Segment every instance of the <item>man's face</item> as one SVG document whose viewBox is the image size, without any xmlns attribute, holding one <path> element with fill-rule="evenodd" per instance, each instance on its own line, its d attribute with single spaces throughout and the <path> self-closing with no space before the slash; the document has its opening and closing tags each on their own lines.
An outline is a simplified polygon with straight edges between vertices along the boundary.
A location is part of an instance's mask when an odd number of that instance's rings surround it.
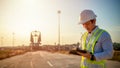
<svg viewBox="0 0 120 68">
<path fill-rule="evenodd" d="M 87 22 L 83 24 L 82 24 L 85 29 L 89 32 L 93 32 L 92 31 L 95 26 L 95 22 L 89 21 Z"/>
</svg>

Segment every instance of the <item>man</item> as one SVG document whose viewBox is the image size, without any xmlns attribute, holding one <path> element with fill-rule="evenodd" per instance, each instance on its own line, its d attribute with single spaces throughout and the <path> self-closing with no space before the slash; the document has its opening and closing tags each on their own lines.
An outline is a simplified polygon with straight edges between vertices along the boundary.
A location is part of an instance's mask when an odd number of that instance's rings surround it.
<svg viewBox="0 0 120 68">
<path fill-rule="evenodd" d="M 96 24 L 96 17 L 97 17 L 93 11 L 91 10 L 85 10 L 81 12 L 80 16 L 80 20 L 79 24 L 82 24 L 85 29 L 88 31 L 86 32 L 82 35 L 81 42 L 82 40 L 81 47 L 82 45 L 82 50 L 86 50 L 87 52 L 85 53 L 81 52 L 77 52 L 81 55 L 82 55 L 81 64 L 81 68 L 104 68 L 106 67 L 105 62 L 106 59 L 108 59 L 112 58 L 113 54 L 113 47 L 110 35 L 109 34 L 109 33 L 104 30 L 99 28 Z"/>
</svg>

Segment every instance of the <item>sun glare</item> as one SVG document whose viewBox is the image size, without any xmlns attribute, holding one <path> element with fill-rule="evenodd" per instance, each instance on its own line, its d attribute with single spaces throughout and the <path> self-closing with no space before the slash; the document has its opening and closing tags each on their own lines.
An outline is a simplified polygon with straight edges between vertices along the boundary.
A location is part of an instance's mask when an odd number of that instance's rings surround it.
<svg viewBox="0 0 120 68">
<path fill-rule="evenodd" d="M 3 18 L 6 20 L 4 20 L 5 24 L 5 31 L 6 31 L 12 35 L 13 32 L 14 34 L 15 32 L 16 40 L 21 38 L 21 40 L 25 39 L 25 38 L 29 41 L 30 34 L 31 32 L 36 30 L 41 32 L 42 34 L 42 38 L 43 36 L 48 43 L 47 39 L 48 40 L 50 40 L 52 34 L 53 34 L 57 35 L 54 33 L 58 33 L 57 32 L 56 28 L 57 29 L 56 25 L 57 26 L 56 22 L 57 18 L 54 16 L 57 16 L 56 11 L 54 13 L 51 11 L 55 11 L 51 9 L 50 11 L 49 9 L 50 7 L 48 6 L 52 4 L 51 3 L 49 4 L 45 2 L 47 1 L 41 0 L 40 1 L 34 0 L 21 0 L 19 1 L 15 1 L 14 5 L 13 3 L 8 3 L 4 11 L 5 11 L 4 14 Z M 44 6 L 45 5 L 47 6 Z M 11 9 L 8 9 L 9 8 Z M 54 32 L 51 32 L 52 31 Z"/>
</svg>

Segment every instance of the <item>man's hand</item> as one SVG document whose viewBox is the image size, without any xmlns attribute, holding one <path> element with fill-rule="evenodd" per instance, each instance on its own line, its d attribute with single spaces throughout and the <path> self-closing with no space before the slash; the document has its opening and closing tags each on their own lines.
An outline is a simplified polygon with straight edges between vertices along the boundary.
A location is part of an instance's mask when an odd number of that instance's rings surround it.
<svg viewBox="0 0 120 68">
<path fill-rule="evenodd" d="M 84 53 L 78 52 L 78 54 L 79 54 L 87 58 L 87 59 L 91 59 L 92 55 L 91 56 L 90 52 Z"/>
</svg>

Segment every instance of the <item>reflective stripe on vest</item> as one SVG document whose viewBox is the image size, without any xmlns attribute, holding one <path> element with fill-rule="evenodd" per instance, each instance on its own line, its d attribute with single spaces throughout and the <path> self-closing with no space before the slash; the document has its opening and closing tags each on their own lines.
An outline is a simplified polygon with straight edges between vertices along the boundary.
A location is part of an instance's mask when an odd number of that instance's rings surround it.
<svg viewBox="0 0 120 68">
<path fill-rule="evenodd" d="M 86 40 L 88 35 L 87 31 L 82 37 L 82 49 L 85 50 L 86 50 L 92 53 L 93 55 L 94 53 L 94 48 L 99 38 L 102 34 L 102 33 L 106 31 L 103 30 L 98 28 L 93 34 L 90 39 L 87 45 L 86 44 Z M 97 65 L 95 64 L 100 65 L 101 68 L 105 68 L 105 60 L 97 61 L 93 61 L 89 60 L 82 56 L 82 60 L 81 65 L 82 63 L 81 68 L 88 68 L 88 65 L 93 64 Z M 88 63 L 84 64 L 84 62 L 85 61 Z"/>
</svg>

